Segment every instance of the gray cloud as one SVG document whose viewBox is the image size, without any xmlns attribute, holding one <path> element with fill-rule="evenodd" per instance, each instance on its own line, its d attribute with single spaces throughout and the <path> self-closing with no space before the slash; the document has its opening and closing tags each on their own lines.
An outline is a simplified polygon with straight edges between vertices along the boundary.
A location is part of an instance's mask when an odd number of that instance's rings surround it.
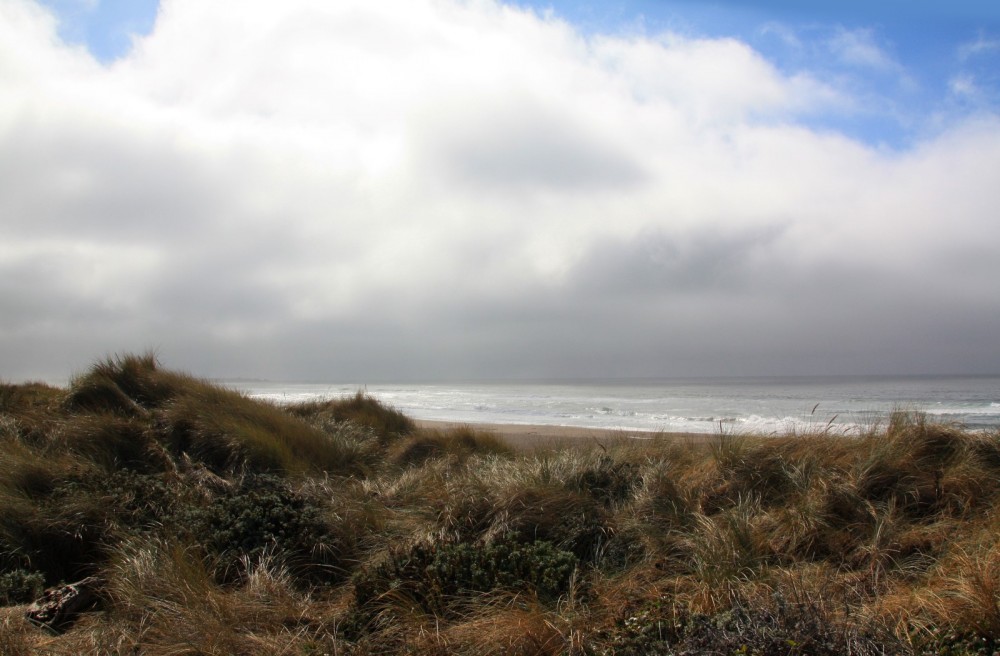
<svg viewBox="0 0 1000 656">
<path fill-rule="evenodd" d="M 747 230 L 705 227 L 694 231 L 671 235 L 661 230 L 644 232 L 628 240 L 611 240 L 593 245 L 590 253 L 576 265 L 575 278 L 581 287 L 622 295 L 676 295 L 714 293 L 725 295 L 753 292 L 755 286 L 775 284 L 774 270 L 781 267 L 781 253 L 775 248 L 786 228 L 780 225 L 765 225 Z"/>
<path fill-rule="evenodd" d="M 168 364 L 200 374 L 363 381 L 452 377 L 646 376 L 793 373 L 983 372 L 1000 370 L 995 338 L 1000 321 L 998 242 L 1000 123 L 990 115 L 949 125 L 906 151 L 888 152 L 803 124 L 799 117 L 847 110 L 855 100 L 808 73 L 786 76 L 746 45 L 730 39 L 583 37 L 564 24 L 495 4 L 409 1 L 366 3 L 245 2 L 238 18 L 203 3 L 165 1 L 155 29 L 123 60 L 106 68 L 56 40 L 51 22 L 27 0 L 7 0 L 0 10 L 0 142 L 0 378 L 67 375 L 110 352 L 156 348 Z"/>
<path fill-rule="evenodd" d="M 470 108 L 442 112 L 445 120 L 437 119 L 420 154 L 438 162 L 442 173 L 458 185 L 501 193 L 517 193 L 521 191 L 550 190 L 561 192 L 585 193 L 592 190 L 615 189 L 624 191 L 639 184 L 644 177 L 641 166 L 619 148 L 545 108 L 530 102 L 526 106 Z M 460 116 L 457 121 L 448 116 L 454 112 Z"/>
<path fill-rule="evenodd" d="M 58 234 L 61 239 L 96 240 L 106 243 L 156 240 L 165 243 L 192 233 L 198 218 L 218 213 L 223 206 L 219 196 L 226 191 L 208 186 L 202 163 L 171 148 L 153 135 L 131 133 L 114 124 L 112 115 L 100 121 L 81 120 L 68 115 L 53 121 L 38 121 L 25 116 L 0 134 L 0 147 L 5 155 L 0 160 L 0 210 L 6 218 L 4 231 L 20 237 Z"/>
</svg>

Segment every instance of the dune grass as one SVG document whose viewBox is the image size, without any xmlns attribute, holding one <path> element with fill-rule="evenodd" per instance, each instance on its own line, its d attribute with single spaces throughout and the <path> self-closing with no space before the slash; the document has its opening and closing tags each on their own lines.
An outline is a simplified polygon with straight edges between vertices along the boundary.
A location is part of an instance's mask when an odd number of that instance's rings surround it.
<svg viewBox="0 0 1000 656">
<path fill-rule="evenodd" d="M 902 411 L 858 437 L 834 436 L 825 431 L 785 436 L 717 435 L 700 440 L 658 439 L 516 452 L 495 435 L 468 427 L 428 431 L 364 393 L 327 402 L 278 407 L 161 367 L 152 355 L 124 356 L 102 360 L 63 390 L 40 384 L 0 385 L 0 604 L 0 649 L 3 653 L 286 654 L 893 654 L 991 654 L 1000 646 L 1000 433 L 973 433 Z M 101 603 L 59 635 L 26 624 L 23 604 L 41 588 L 92 575 L 102 578 Z"/>
</svg>

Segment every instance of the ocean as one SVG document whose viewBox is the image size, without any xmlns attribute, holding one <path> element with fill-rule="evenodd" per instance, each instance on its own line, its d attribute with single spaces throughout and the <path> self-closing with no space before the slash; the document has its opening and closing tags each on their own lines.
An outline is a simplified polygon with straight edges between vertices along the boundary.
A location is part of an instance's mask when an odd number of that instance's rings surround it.
<svg viewBox="0 0 1000 656">
<path fill-rule="evenodd" d="M 405 384 L 370 384 L 222 381 L 256 398 L 285 403 L 344 397 L 362 390 L 415 419 L 482 424 L 535 424 L 645 431 L 778 434 L 819 430 L 852 435 L 881 423 L 895 410 L 922 412 L 934 420 L 976 430 L 1000 429 L 1000 376 L 942 377 L 788 377 L 586 381 Z"/>
</svg>

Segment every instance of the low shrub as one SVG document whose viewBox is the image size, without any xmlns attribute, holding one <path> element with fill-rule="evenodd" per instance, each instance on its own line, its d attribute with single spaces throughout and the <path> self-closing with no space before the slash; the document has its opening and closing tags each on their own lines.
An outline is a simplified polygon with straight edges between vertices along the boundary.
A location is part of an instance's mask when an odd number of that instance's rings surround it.
<svg viewBox="0 0 1000 656">
<path fill-rule="evenodd" d="M 219 582 L 230 584 L 244 582 L 249 568 L 264 558 L 286 568 L 300 581 L 306 583 L 334 582 L 342 578 L 346 570 L 340 542 L 324 519 L 322 508 L 313 500 L 295 492 L 281 478 L 265 475 L 246 476 L 238 487 L 222 495 L 209 505 L 186 510 L 179 517 L 180 525 L 187 528 L 195 542 L 202 545 L 216 561 L 215 575 Z"/>
<path fill-rule="evenodd" d="M 128 531 L 147 531 L 161 527 L 165 523 L 170 523 L 187 501 L 188 490 L 170 484 L 167 477 L 161 474 L 150 474 L 123 469 L 108 473 L 92 471 L 75 478 L 65 480 L 53 490 L 53 503 L 71 503 L 75 500 L 90 500 L 105 513 L 104 524 L 115 524 Z"/>
<path fill-rule="evenodd" d="M 426 572 L 445 598 L 480 592 L 490 592 L 497 589 L 512 590 L 530 590 L 543 600 L 552 601 L 569 591 L 570 582 L 577 565 L 577 559 L 571 552 L 560 550 L 548 542 L 540 541 L 521 544 L 508 539 L 483 546 L 464 543 L 450 545 L 438 550 Z"/>
<path fill-rule="evenodd" d="M 16 569 L 0 574 L 0 606 L 5 606 L 29 603 L 40 597 L 45 587 L 45 576 L 39 572 L 32 572 L 22 569 Z"/>
<path fill-rule="evenodd" d="M 525 543 L 537 540 L 549 541 L 560 549 L 572 552 L 582 561 L 592 564 L 598 557 L 601 550 L 614 532 L 609 523 L 609 513 L 593 498 L 562 487 L 550 486 L 532 486 L 514 490 L 496 500 L 488 535 L 495 538 L 507 536 Z"/>
<path fill-rule="evenodd" d="M 785 655 L 836 656 L 851 654 L 862 656 L 902 656 L 910 653 L 909 648 L 884 627 L 865 620 L 836 617 L 815 601 L 789 602 L 776 595 L 771 601 L 763 604 L 737 600 L 731 608 L 714 614 L 695 613 L 669 599 L 659 600 L 618 620 L 613 629 L 604 632 L 599 642 L 604 647 L 599 653 L 620 656 L 674 656 L 684 654 L 725 654 L 755 656 Z"/>
<path fill-rule="evenodd" d="M 530 592 L 542 601 L 553 601 L 569 592 L 578 564 L 576 556 L 545 541 L 522 543 L 510 538 L 483 545 L 468 543 L 432 542 L 417 543 L 407 549 L 391 552 L 385 560 L 355 576 L 353 615 L 345 628 L 349 632 L 362 633 L 372 628 L 373 622 L 391 620 L 393 604 L 402 603 L 445 618 L 457 618 L 464 604 L 484 593 L 497 591 Z"/>
</svg>

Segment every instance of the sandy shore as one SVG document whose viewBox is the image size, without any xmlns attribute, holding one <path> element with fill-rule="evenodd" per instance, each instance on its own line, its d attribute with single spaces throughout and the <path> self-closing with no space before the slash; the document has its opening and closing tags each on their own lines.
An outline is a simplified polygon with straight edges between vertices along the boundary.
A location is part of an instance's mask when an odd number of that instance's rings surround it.
<svg viewBox="0 0 1000 656">
<path fill-rule="evenodd" d="M 415 420 L 419 428 L 431 430 L 446 430 L 467 425 L 479 431 L 494 433 L 516 448 L 528 450 L 545 447 L 580 445 L 597 443 L 607 445 L 620 441 L 662 439 L 693 441 L 702 441 L 713 438 L 712 434 L 673 432 L 672 433 L 618 430 L 563 426 L 512 424 L 467 424 L 452 422 L 425 420 Z"/>
</svg>

